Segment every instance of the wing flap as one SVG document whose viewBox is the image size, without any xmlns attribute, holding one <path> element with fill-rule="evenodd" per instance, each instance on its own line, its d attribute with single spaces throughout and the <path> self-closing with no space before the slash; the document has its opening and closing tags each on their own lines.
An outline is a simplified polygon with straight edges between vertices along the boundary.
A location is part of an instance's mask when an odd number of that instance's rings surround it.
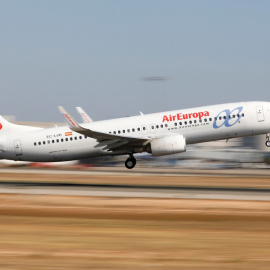
<svg viewBox="0 0 270 270">
<path fill-rule="evenodd" d="M 107 150 L 112 151 L 117 148 L 121 147 L 129 143 L 128 141 L 122 142 L 124 141 L 121 141 L 111 144 L 108 145 L 103 148 L 102 150 Z"/>
<path fill-rule="evenodd" d="M 95 144 L 95 148 L 102 147 L 108 145 L 113 144 L 117 142 L 119 142 L 119 140 L 107 140 L 99 142 L 96 146 Z"/>
</svg>

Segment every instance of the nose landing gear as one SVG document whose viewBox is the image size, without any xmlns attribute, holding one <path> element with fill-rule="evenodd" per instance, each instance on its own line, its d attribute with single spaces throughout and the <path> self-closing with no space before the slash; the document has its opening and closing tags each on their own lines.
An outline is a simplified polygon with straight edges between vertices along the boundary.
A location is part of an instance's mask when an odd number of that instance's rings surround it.
<svg viewBox="0 0 270 270">
<path fill-rule="evenodd" d="M 266 140 L 265 145 L 268 147 L 270 147 L 270 133 L 267 133 L 266 136 Z"/>
<path fill-rule="evenodd" d="M 129 155 L 131 156 L 125 161 L 125 165 L 127 169 L 131 169 L 135 167 L 136 163 L 136 160 L 133 155 Z"/>
</svg>

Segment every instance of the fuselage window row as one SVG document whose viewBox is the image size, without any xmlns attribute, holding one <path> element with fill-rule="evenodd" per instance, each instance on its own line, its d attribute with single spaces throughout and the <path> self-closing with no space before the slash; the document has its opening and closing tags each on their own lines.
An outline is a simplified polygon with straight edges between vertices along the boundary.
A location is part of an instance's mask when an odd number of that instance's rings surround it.
<svg viewBox="0 0 270 270">
<path fill-rule="evenodd" d="M 131 128 L 133 129 L 122 130 L 122 131 L 120 130 L 111 132 L 110 130 L 109 134 L 116 134 L 127 133 L 125 132 L 130 133 L 131 131 L 134 132 L 136 131 L 136 129 L 135 128 Z M 166 124 L 165 125 L 161 124 L 162 125 L 157 125 L 156 124 L 156 128 L 160 128 L 167 127 L 169 126 Z M 147 130 L 145 126 L 143 126 L 142 129 L 144 131 L 146 131 Z M 154 129 L 155 127 L 153 124 L 151 127 L 151 129 Z M 141 128 L 137 128 L 137 130 L 137 131 L 141 131 Z"/>
<path fill-rule="evenodd" d="M 73 141 L 73 139 L 76 140 L 79 138 L 80 140 L 84 138 L 81 136 L 77 137 L 76 135 L 75 137 L 65 138 L 65 141 L 63 138 L 60 140 L 58 139 L 50 141 L 49 139 L 47 142 L 47 144 L 53 143 L 57 143 L 66 141 L 66 142 L 70 140 L 71 141 Z M 45 145 L 46 143 L 46 141 L 42 141 L 44 142 L 34 142 L 34 146 L 41 145 L 41 144 Z M 87 136 L 84 136 L 85 139 L 87 139 Z"/>
<path fill-rule="evenodd" d="M 188 123 L 188 121 L 179 122 L 180 127 L 181 126 L 184 125 L 193 124 L 197 124 L 197 122 L 202 123 L 203 121 L 205 122 L 210 121 L 208 122 L 212 122 L 212 118 L 203 118 L 205 119 L 200 119 L 197 121 L 196 119 L 192 121 L 191 119 Z M 151 129 L 154 130 L 156 127 L 156 129 L 166 127 L 168 127 L 168 124 L 163 125 L 163 124 L 159 125 L 151 125 Z M 228 118 L 231 119 L 237 117 L 235 116 L 240 117 L 240 114 L 236 114 L 238 115 L 229 115 Z M 124 133 L 127 131 L 129 134 L 130 130 L 131 129 L 126 129 L 128 130 L 122 130 L 122 133 L 119 129 L 118 134 Z M 228 117 L 224 116 L 219 116 L 219 120 L 225 119 Z M 111 132 L 108 133 L 110 134 L 117 134 L 117 132 L 115 131 Z M 145 131 L 146 129 L 145 125 L 142 129 Z M 177 126 L 178 124 L 179 123 L 175 122 L 174 125 Z M 216 118 L 215 116 L 214 120 L 218 120 L 217 116 Z M 135 132 L 135 130 L 133 127 L 132 132 Z M 241 116 L 244 117 L 244 113 L 242 113 Z M 136 129 L 139 131 L 140 131 L 140 128 Z"/>
<path fill-rule="evenodd" d="M 197 124 L 197 120 L 196 119 L 194 120 L 179 122 L 180 127 L 181 126 L 184 125 L 193 124 Z M 168 124 L 161 124 L 159 125 L 151 125 L 151 128 L 152 130 L 165 127 L 168 127 Z M 118 134 L 125 133 L 135 132 L 135 128 L 131 128 L 133 129 L 122 130 L 118 130 Z M 244 117 L 244 113 L 235 115 L 229 115 L 228 118 L 231 119 L 238 117 Z M 202 123 L 203 121 L 205 122 L 209 121 L 210 123 L 212 120 L 212 118 L 206 119 L 208 118 L 203 118 L 205 119 L 199 119 L 198 122 Z M 215 122 L 217 120 L 227 119 L 227 117 L 225 116 L 219 116 L 218 118 L 216 117 L 214 118 Z M 54 143 L 58 143 L 61 141 L 58 139 L 50 141 L 48 139 L 47 144 Z M 34 146 L 40 145 L 44 145 L 47 143 L 44 141 L 42 142 L 34 142 Z M 70 139 L 71 142 L 74 138 L 74 140 L 78 140 L 77 139 L 76 135 L 75 137 L 65 138 L 65 141 L 68 141 Z M 145 131 L 146 129 L 146 127 L 145 126 L 141 129 Z M 176 122 L 173 124 L 176 126 L 179 124 Z M 113 134 L 117 134 L 117 132 L 113 130 Z M 82 136 L 77 137 L 81 140 L 82 138 Z M 84 135 L 84 138 L 87 139 L 87 137 L 88 136 Z M 62 137 L 61 142 L 64 142 L 64 140 Z M 137 128 L 138 131 L 142 130 L 139 128 Z M 108 132 L 111 134 L 112 134 L 112 132 Z"/>
</svg>

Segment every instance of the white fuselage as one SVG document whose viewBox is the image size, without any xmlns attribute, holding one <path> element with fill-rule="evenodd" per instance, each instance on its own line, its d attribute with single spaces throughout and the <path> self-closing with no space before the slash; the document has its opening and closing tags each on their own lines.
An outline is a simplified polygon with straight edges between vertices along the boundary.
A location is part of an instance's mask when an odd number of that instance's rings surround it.
<svg viewBox="0 0 270 270">
<path fill-rule="evenodd" d="M 180 110 L 109 120 L 82 124 L 83 127 L 88 127 L 96 131 L 123 136 L 149 138 L 149 140 L 172 134 L 180 134 L 184 136 L 187 144 L 201 143 L 202 142 L 269 133 L 270 127 L 270 102 L 242 102 L 209 106 Z M 105 147 L 99 146 L 97 140 L 90 138 L 78 133 L 71 131 L 69 127 L 57 127 L 44 129 L 27 127 L 15 125 L 3 122 L 3 126 L 0 131 L 0 145 L 1 147 L 0 158 L 3 159 L 44 162 L 51 161 L 63 161 L 110 155 L 128 154 L 123 151 L 113 151 L 101 150 Z M 133 152 L 140 152 L 140 150 L 136 150 Z"/>
</svg>

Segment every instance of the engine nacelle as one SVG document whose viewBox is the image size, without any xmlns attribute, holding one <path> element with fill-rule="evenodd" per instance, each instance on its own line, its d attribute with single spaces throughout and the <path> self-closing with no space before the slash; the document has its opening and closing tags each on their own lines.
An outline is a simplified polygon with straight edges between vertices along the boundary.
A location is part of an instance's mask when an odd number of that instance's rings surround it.
<svg viewBox="0 0 270 270">
<path fill-rule="evenodd" d="M 158 156 L 174 154 L 184 152 L 186 151 L 186 143 L 185 139 L 182 135 L 178 134 L 170 135 L 169 134 L 161 138 L 154 139 L 154 140 L 150 142 L 150 147 L 148 148 L 148 152 L 152 153 L 153 156 Z"/>
</svg>

